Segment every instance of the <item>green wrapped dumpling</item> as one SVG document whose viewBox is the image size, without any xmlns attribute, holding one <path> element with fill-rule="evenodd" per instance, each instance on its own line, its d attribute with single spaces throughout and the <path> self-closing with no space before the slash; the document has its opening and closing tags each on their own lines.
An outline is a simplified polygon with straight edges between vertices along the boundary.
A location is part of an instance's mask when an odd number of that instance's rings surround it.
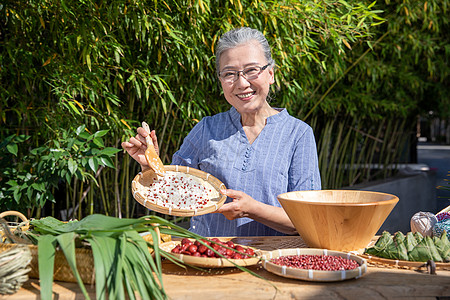
<svg viewBox="0 0 450 300">
<path fill-rule="evenodd" d="M 419 243 L 422 241 L 423 237 L 423 236 L 420 232 L 416 232 L 413 234 L 418 244 Z"/>
<path fill-rule="evenodd" d="M 414 248 L 418 243 L 412 232 L 408 232 L 406 236 L 406 240 L 405 242 L 406 248 L 408 253 L 414 249 Z"/>
<path fill-rule="evenodd" d="M 392 243 L 393 239 L 390 233 L 386 231 L 384 231 L 380 237 L 379 237 L 374 246 L 370 247 L 371 248 L 366 249 L 365 253 L 375 256 L 384 257 L 379 254 L 384 251 L 388 245 Z"/>
<path fill-rule="evenodd" d="M 436 262 L 442 262 L 443 260 L 438 251 L 434 243 L 432 238 L 429 236 L 425 236 L 408 254 L 408 257 L 410 261 L 416 261 L 425 262 L 429 260 L 432 260 Z"/>
<path fill-rule="evenodd" d="M 440 237 L 436 236 L 433 237 L 433 241 L 440 255 L 444 262 L 450 262 L 450 242 L 447 235 L 446 231 L 444 230 L 441 235 Z"/>
<path fill-rule="evenodd" d="M 408 254 L 407 249 L 405 245 L 405 235 L 401 232 L 400 231 L 395 233 L 393 240 L 393 242 L 388 245 L 383 251 L 382 253 L 383 257 L 390 259 L 399 260 L 408 260 Z"/>
</svg>

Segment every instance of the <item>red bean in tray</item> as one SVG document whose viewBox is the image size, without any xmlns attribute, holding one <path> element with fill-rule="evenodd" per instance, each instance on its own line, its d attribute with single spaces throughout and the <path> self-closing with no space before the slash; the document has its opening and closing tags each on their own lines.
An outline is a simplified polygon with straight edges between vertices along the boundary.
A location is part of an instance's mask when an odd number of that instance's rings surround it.
<svg viewBox="0 0 450 300">
<path fill-rule="evenodd" d="M 328 271 L 351 270 L 356 268 L 360 266 L 355 260 L 349 259 L 344 258 L 339 256 L 325 255 L 291 255 L 289 256 L 282 256 L 269 260 L 273 263 L 281 266 L 285 266 L 293 268 L 316 270 Z"/>
<path fill-rule="evenodd" d="M 181 254 L 200 257 L 205 257 L 214 258 L 223 257 L 231 259 L 242 259 L 249 258 L 254 256 L 254 250 L 251 248 L 245 248 L 240 245 L 236 245 L 231 241 L 224 242 L 219 240 L 218 238 L 214 238 L 210 240 L 206 239 L 202 240 L 203 244 L 199 241 L 191 241 L 190 239 L 184 238 L 181 243 L 174 247 L 171 251 L 172 253 Z M 211 249 L 204 245 L 205 244 L 210 246 L 222 255 L 217 254 Z"/>
</svg>

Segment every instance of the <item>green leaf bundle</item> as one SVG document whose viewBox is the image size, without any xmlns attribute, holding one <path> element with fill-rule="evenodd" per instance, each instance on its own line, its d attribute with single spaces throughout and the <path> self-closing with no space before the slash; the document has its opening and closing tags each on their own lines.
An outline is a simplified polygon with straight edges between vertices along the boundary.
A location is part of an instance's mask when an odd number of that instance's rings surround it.
<svg viewBox="0 0 450 300">
<path fill-rule="evenodd" d="M 90 215 L 79 221 L 70 221 L 66 223 L 51 217 L 29 221 L 33 229 L 32 235 L 38 240 L 38 252 L 39 272 L 41 283 L 41 299 L 51 299 L 55 253 L 58 247 L 62 250 L 86 299 L 90 298 L 77 270 L 75 252 L 76 245 L 87 244 L 92 250 L 94 261 L 96 289 L 96 298 L 101 300 L 106 299 L 166 299 L 167 296 L 163 287 L 161 257 L 162 256 L 179 265 L 184 263 L 170 254 L 159 249 L 159 240 L 155 228 L 158 227 L 161 234 L 165 234 L 201 240 L 205 238 L 200 236 L 157 216 L 147 216 L 136 219 L 122 219 L 101 215 Z M 148 243 L 141 237 L 140 232 L 150 232 L 154 243 Z M 263 277 L 243 267 L 236 265 L 237 268 L 259 278 Z M 149 247 L 153 248 L 153 257 L 150 253 Z"/>
<path fill-rule="evenodd" d="M 444 230 L 441 235 L 440 237 L 434 236 L 433 237 L 433 241 L 438 251 L 444 262 L 450 262 L 450 242 L 447 235 L 446 231 Z"/>
<path fill-rule="evenodd" d="M 385 257 L 383 256 L 384 254 L 386 249 L 393 241 L 392 237 L 390 233 L 386 231 L 384 231 L 373 247 L 368 248 L 365 253 L 376 256 L 381 257 Z"/>
<path fill-rule="evenodd" d="M 408 253 L 408 257 L 410 261 L 420 261 L 424 262 L 430 260 L 432 260 L 436 262 L 441 262 L 443 261 L 436 247 L 433 242 L 433 239 L 429 236 L 425 236 L 412 251 Z"/>
<path fill-rule="evenodd" d="M 436 262 L 450 262 L 450 242 L 445 232 L 442 233 L 440 237 L 434 236 L 435 237 L 425 236 L 417 232 L 416 233 L 408 232 L 406 236 L 400 232 L 395 233 L 393 238 L 389 232 L 384 231 L 381 237 L 376 241 L 375 245 L 366 249 L 364 253 L 383 258 L 399 260 L 416 261 L 425 262 L 429 260 L 432 260 Z"/>
<path fill-rule="evenodd" d="M 408 232 L 406 236 L 406 247 L 408 252 L 412 251 L 417 244 L 418 243 L 412 232 Z"/>
<path fill-rule="evenodd" d="M 136 293 L 142 299 L 162 299 L 166 298 L 162 282 L 161 273 L 160 252 L 156 250 L 154 259 L 148 249 L 149 245 L 138 233 L 144 231 L 150 231 L 153 237 L 154 246 L 158 248 L 158 240 L 154 227 L 149 224 L 160 221 L 158 217 L 134 219 L 121 219 L 100 215 L 91 215 L 79 221 L 72 221 L 65 223 L 51 217 L 31 221 L 38 243 L 38 252 L 39 274 L 41 282 L 41 299 L 52 299 L 52 288 L 54 261 L 55 253 L 58 247 L 62 250 L 71 269 L 86 299 L 90 299 L 80 275 L 77 270 L 75 248 L 80 241 L 88 242 L 93 252 L 95 269 L 96 287 L 96 299 L 136 299 Z"/>
<path fill-rule="evenodd" d="M 404 234 L 400 232 L 396 232 L 393 239 L 393 242 L 389 244 L 387 248 L 385 250 L 385 257 L 388 258 L 398 260 L 408 260 L 408 254 L 407 249 L 405 245 L 405 238 Z"/>
</svg>

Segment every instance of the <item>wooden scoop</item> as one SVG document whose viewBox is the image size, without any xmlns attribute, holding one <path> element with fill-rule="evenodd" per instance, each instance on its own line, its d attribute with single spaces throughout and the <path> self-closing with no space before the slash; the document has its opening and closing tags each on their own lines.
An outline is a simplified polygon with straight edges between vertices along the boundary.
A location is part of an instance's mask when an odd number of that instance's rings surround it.
<svg viewBox="0 0 450 300">
<path fill-rule="evenodd" d="M 150 130 L 149 126 L 146 122 L 142 122 L 142 127 L 146 130 L 148 134 L 146 138 L 147 148 L 145 152 L 145 157 L 151 169 L 152 169 L 160 176 L 164 176 L 165 172 L 164 166 L 160 158 L 156 152 L 150 136 Z"/>
</svg>

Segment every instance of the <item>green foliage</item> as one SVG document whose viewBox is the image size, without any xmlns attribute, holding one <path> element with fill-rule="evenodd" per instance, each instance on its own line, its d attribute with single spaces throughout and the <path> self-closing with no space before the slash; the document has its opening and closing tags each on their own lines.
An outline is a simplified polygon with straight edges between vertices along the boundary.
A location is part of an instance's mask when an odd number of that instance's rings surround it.
<svg viewBox="0 0 450 300">
<path fill-rule="evenodd" d="M 41 292 L 41 299 L 52 299 L 53 270 L 56 246 L 62 250 L 71 269 L 76 278 L 85 298 L 90 299 L 77 269 L 75 253 L 76 245 L 82 244 L 87 245 L 92 249 L 95 268 L 96 299 L 126 299 L 126 295 L 131 299 L 158 299 L 167 299 L 163 284 L 162 277 L 161 256 L 165 257 L 183 267 L 183 262 L 170 254 L 159 249 L 159 242 L 156 229 L 162 234 L 168 234 L 180 237 L 192 238 L 199 241 L 218 255 L 225 259 L 223 255 L 202 241 L 206 238 L 193 233 L 157 216 L 146 216 L 135 219 L 120 219 L 103 215 L 94 214 L 86 217 L 79 221 L 62 222 L 52 217 L 48 217 L 37 220 L 31 220 L 32 232 L 28 234 L 31 239 L 36 239 L 38 244 L 38 257 Z M 148 243 L 138 234 L 141 232 L 151 233 L 152 237 L 152 243 Z M 237 268 L 262 279 L 262 277 L 243 267 L 236 265 Z M 153 249 L 154 258 L 149 252 L 149 248 Z"/>
<path fill-rule="evenodd" d="M 444 119 L 450 116 L 450 101 L 448 96 L 450 83 L 448 78 L 449 72 L 449 22 L 447 17 L 450 1 L 393 1 L 377 2 L 374 7 L 385 11 L 382 15 L 386 20 L 382 25 L 373 28 L 373 32 L 377 37 L 367 45 L 360 43 L 352 44 L 352 55 L 346 55 L 346 64 L 352 68 L 329 95 L 327 101 L 336 103 L 336 107 L 342 106 L 343 98 L 345 102 L 343 109 L 358 116 L 369 115 L 379 119 L 390 116 L 406 118 L 425 113 L 431 110 Z"/>
<path fill-rule="evenodd" d="M 431 109 L 444 118 L 449 116 L 449 74 L 448 0 L 414 1 L 280 1 L 240 0 L 124 1 L 26 0 L 22 1 L 3 1 L 0 9 L 0 142 L 11 136 L 31 136 L 26 144 L 35 147 L 57 139 L 60 132 L 69 130 L 75 124 L 84 124 L 93 131 L 109 129 L 105 147 L 119 147 L 120 142 L 135 134 L 135 128 L 144 120 L 157 131 L 162 161 L 168 164 L 187 133 L 202 117 L 229 109 L 229 105 L 223 98 L 215 73 L 214 48 L 219 37 L 229 29 L 240 26 L 254 27 L 264 32 L 272 48 L 277 67 L 276 80 L 271 93 L 273 106 L 286 107 L 292 115 L 304 120 L 313 126 L 319 147 L 324 188 L 338 188 L 375 178 L 380 172 L 343 166 L 378 164 L 385 168 L 381 173 L 385 176 L 392 174 L 386 167 L 399 161 L 417 114 Z M 139 167 L 121 152 L 111 160 L 117 169 L 104 171 L 94 180 L 96 174 L 91 173 L 89 182 L 78 177 L 70 182 L 61 177 L 57 182 L 66 195 L 66 210 L 79 208 L 78 217 L 96 211 L 119 216 L 139 213 L 130 191 L 130 183 Z M 7 153 L 24 151 L 18 141 L 10 144 Z M 77 175 L 82 161 L 70 164 Z M 88 208 L 80 206 L 83 201 L 89 202 Z M 15 202 L 8 193 L 9 204 Z M 392 141 L 391 136 L 403 137 Z M 87 170 L 93 171 L 88 161 Z M 94 158 L 90 164 L 96 167 Z"/>
<path fill-rule="evenodd" d="M 96 183 L 95 174 L 103 167 L 115 168 L 112 158 L 120 150 L 110 147 L 105 147 L 103 138 L 109 130 L 102 130 L 90 135 L 86 130 L 85 125 L 80 125 L 76 130 L 68 131 L 61 129 L 57 138 L 39 147 L 30 149 L 26 142 L 30 140 L 29 136 L 22 135 L 18 136 L 14 135 L 8 136 L 0 145 L 0 166 L 2 173 L 0 184 L 0 196 L 3 200 L 0 206 L 0 210 L 22 209 L 36 207 L 43 207 L 47 201 L 55 201 L 53 193 L 58 185 L 65 182 L 69 184 L 76 178 L 81 181 L 92 181 Z"/>
<path fill-rule="evenodd" d="M 162 275 L 159 251 L 155 254 L 155 260 L 150 253 L 147 242 L 137 233 L 144 231 L 150 231 L 154 237 L 156 247 L 158 247 L 158 242 L 154 228 L 149 226 L 150 222 L 149 218 L 133 219 L 119 219 L 102 215 L 91 215 L 81 220 L 65 223 L 51 217 L 31 221 L 38 243 L 39 273 L 41 284 L 41 299 L 52 299 L 53 270 L 54 264 L 54 255 L 57 245 L 62 250 L 72 271 L 76 278 L 85 298 L 90 299 L 77 268 L 75 250 L 76 243 L 87 242 L 91 247 L 95 264 L 96 292 L 96 299 L 125 299 L 125 293 L 131 299 L 136 299 L 136 293 L 143 299 L 162 299 L 166 298 L 162 282 Z"/>
</svg>

